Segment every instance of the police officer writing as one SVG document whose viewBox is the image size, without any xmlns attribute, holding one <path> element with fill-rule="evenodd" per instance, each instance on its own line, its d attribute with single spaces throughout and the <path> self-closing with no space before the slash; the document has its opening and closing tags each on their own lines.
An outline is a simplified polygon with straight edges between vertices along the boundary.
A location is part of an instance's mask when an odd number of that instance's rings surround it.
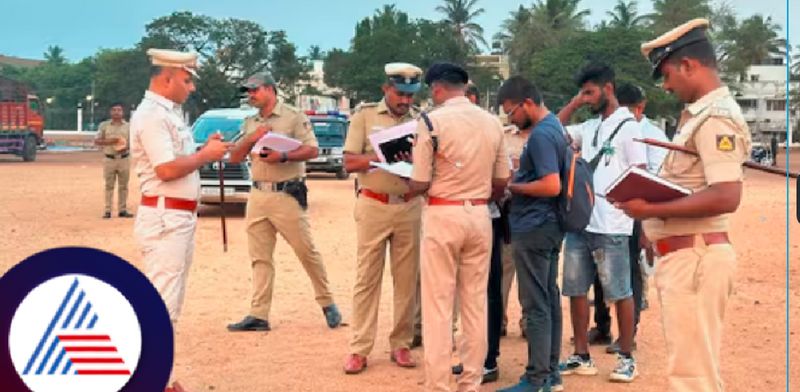
<svg viewBox="0 0 800 392">
<path fill-rule="evenodd" d="M 184 123 L 180 106 L 195 89 L 193 78 L 197 55 L 168 50 L 150 49 L 148 53 L 153 64 L 149 88 L 131 120 L 131 149 L 136 173 L 139 179 L 142 197 L 134 225 L 134 230 L 142 251 L 146 274 L 163 298 L 173 323 L 177 321 L 182 306 L 187 278 L 192 259 L 197 218 L 196 212 L 200 189 L 198 168 L 205 164 L 222 159 L 231 144 L 222 142 L 218 136 L 211 137 L 203 147 L 196 151 L 190 130 Z"/>
<path fill-rule="evenodd" d="M 659 173 L 661 177 L 693 190 L 691 195 L 667 202 L 651 203 L 640 198 L 617 204 L 628 216 L 643 220 L 643 231 L 661 258 L 655 273 L 655 282 L 659 293 L 667 351 L 668 391 L 724 391 L 719 365 L 724 310 L 731 295 L 736 264 L 736 253 L 728 238 L 729 215 L 737 210 L 742 196 L 742 165 L 749 155 L 751 144 L 749 129 L 734 98 L 719 76 L 714 48 L 706 35 L 708 20 L 694 19 L 641 46 L 642 53 L 652 64 L 654 78 L 663 78 L 662 87 L 686 105 L 681 115 L 674 143 L 694 149 L 700 156 L 673 151 L 669 152 Z"/>
<path fill-rule="evenodd" d="M 278 100 L 278 91 L 273 77 L 267 72 L 259 72 L 248 78 L 240 89 L 249 95 L 250 104 L 259 109 L 258 113 L 245 119 L 242 128 L 243 137 L 239 140 L 231 153 L 230 161 L 235 163 L 244 160 L 256 142 L 270 131 L 299 141 L 303 144 L 288 153 L 271 150 L 260 151 L 252 156 L 253 188 L 250 193 L 246 211 L 248 249 L 253 275 L 253 290 L 249 314 L 239 322 L 228 325 L 229 331 L 262 331 L 271 330 L 268 320 L 273 295 L 275 271 L 273 255 L 279 233 L 291 246 L 311 280 L 317 302 L 321 307 L 329 328 L 337 328 L 341 322 L 341 315 L 333 300 L 322 258 L 312 240 L 306 207 L 305 161 L 318 155 L 317 141 L 308 119 L 296 109 Z"/>
<path fill-rule="evenodd" d="M 424 80 L 430 87 L 433 101 L 439 107 L 431 112 L 427 121 L 420 121 L 417 130 L 417 138 L 413 151 L 414 163 L 410 186 L 412 195 L 428 193 L 427 204 L 424 208 L 420 263 L 425 367 L 425 391 L 449 391 L 453 307 L 457 295 L 460 308 L 464 339 L 459 349 L 464 371 L 458 378 L 458 391 L 477 391 L 482 381 L 483 365 L 487 350 L 487 288 L 492 237 L 492 229 L 487 203 L 490 198 L 497 200 L 502 196 L 510 171 L 501 125 L 498 119 L 472 103 L 464 96 L 469 74 L 462 68 L 450 63 L 436 63 L 428 69 Z"/>
<path fill-rule="evenodd" d="M 389 337 L 391 348 L 390 359 L 401 367 L 413 367 L 417 365 L 409 349 L 412 340 L 419 256 L 420 215 L 422 203 L 419 197 L 405 198 L 409 190 L 405 180 L 382 170 L 369 171 L 371 163 L 379 160 L 368 138 L 371 133 L 411 120 L 416 113 L 412 106 L 414 93 L 419 90 L 422 70 L 414 65 L 403 63 L 392 63 L 385 66 L 387 79 L 383 86 L 384 98 L 380 102 L 363 104 L 357 108 L 351 119 L 344 148 L 345 167 L 348 172 L 358 172 L 358 193 L 355 209 L 355 216 L 357 228 L 357 254 L 356 279 L 353 291 L 353 332 L 349 347 L 350 353 L 345 360 L 344 371 L 348 374 L 360 373 L 367 366 L 367 356 L 373 347 L 376 334 L 381 285 L 388 244 L 391 260 L 391 269 L 393 280 L 393 327 Z"/>
<path fill-rule="evenodd" d="M 118 217 L 130 218 L 134 216 L 127 212 L 127 206 L 128 186 L 130 170 L 129 151 L 130 140 L 129 135 L 130 130 L 129 125 L 124 119 L 124 109 L 122 103 L 113 103 L 109 109 L 110 119 L 100 123 L 94 144 L 103 147 L 102 151 L 105 156 L 104 163 L 105 197 L 105 208 L 103 218 L 107 219 L 111 218 L 114 186 L 117 181 L 118 197 Z"/>
</svg>

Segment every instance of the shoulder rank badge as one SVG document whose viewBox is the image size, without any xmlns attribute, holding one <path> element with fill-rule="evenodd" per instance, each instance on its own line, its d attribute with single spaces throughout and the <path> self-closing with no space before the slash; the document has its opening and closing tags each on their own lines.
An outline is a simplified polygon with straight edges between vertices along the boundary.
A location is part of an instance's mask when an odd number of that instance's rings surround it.
<svg viewBox="0 0 800 392">
<path fill-rule="evenodd" d="M 734 151 L 735 147 L 734 139 L 734 135 L 716 135 L 716 141 L 717 149 L 720 151 L 726 151 L 724 152 Z"/>
</svg>

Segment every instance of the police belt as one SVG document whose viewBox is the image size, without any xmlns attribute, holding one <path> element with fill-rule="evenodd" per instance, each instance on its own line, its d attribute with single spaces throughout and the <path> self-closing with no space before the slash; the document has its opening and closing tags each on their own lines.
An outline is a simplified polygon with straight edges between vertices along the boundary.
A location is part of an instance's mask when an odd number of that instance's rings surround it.
<svg viewBox="0 0 800 392">
<path fill-rule="evenodd" d="M 432 196 L 428 196 L 428 206 L 447 206 L 482 205 L 487 205 L 488 201 L 485 199 L 449 199 Z"/>
<path fill-rule="evenodd" d="M 653 249 L 658 256 L 664 256 L 678 250 L 695 247 L 697 238 L 701 238 L 706 245 L 723 244 L 730 243 L 727 232 L 714 232 L 713 233 L 693 234 L 689 235 L 673 236 L 660 239 L 655 241 L 653 245 Z"/>
<path fill-rule="evenodd" d="M 362 196 L 370 198 L 378 201 L 384 204 L 401 204 L 407 202 L 412 199 L 408 199 L 403 195 L 394 195 L 374 192 L 366 188 L 361 188 L 358 193 Z"/>
<path fill-rule="evenodd" d="M 304 183 L 306 178 L 296 178 L 281 182 L 252 181 L 252 187 L 261 191 L 269 191 L 278 192 L 282 191 L 288 185 L 292 183 Z"/>
<path fill-rule="evenodd" d="M 129 152 L 127 151 L 125 152 L 117 155 L 113 154 L 105 154 L 105 157 L 111 159 L 121 159 L 126 158 L 129 156 Z"/>
<path fill-rule="evenodd" d="M 175 198 L 164 196 L 152 196 L 142 195 L 141 202 L 141 206 L 158 207 L 159 199 L 163 198 L 164 202 L 164 208 L 169 209 L 183 210 L 185 211 L 194 212 L 197 208 L 197 201 L 194 200 Z"/>
</svg>

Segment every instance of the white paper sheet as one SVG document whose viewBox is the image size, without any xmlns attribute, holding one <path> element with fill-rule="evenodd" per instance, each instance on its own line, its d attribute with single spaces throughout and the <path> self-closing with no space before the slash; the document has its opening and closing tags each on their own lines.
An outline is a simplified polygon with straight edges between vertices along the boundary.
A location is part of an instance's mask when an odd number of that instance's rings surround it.
<svg viewBox="0 0 800 392">
<path fill-rule="evenodd" d="M 289 152 L 296 149 L 302 145 L 300 141 L 277 133 L 269 132 L 256 142 L 256 143 L 251 150 L 252 153 L 260 153 L 264 147 L 280 152 Z"/>
<path fill-rule="evenodd" d="M 413 138 L 416 133 L 417 123 L 416 119 L 399 125 L 387 128 L 373 133 L 368 136 L 373 149 L 378 156 L 381 162 L 387 162 L 386 158 L 383 154 L 380 148 L 380 144 L 389 141 L 404 137 Z"/>
<path fill-rule="evenodd" d="M 406 178 L 411 178 L 413 168 L 413 164 L 403 161 L 391 163 L 375 162 L 370 162 L 370 165 L 376 168 L 383 170 L 395 175 Z"/>
</svg>

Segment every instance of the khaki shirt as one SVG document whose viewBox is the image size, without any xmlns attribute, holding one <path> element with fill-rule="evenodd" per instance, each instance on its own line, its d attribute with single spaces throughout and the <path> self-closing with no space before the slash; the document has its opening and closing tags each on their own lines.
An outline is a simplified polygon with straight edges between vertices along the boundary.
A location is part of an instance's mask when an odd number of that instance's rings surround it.
<svg viewBox="0 0 800 392">
<path fill-rule="evenodd" d="M 126 145 L 125 143 L 126 148 L 120 151 L 116 149 L 115 145 L 108 145 L 102 146 L 102 152 L 106 155 L 113 155 L 123 153 L 128 150 L 127 146 L 130 146 L 130 130 L 129 123 L 123 120 L 118 124 L 114 124 L 110 119 L 99 123 L 96 139 L 112 138 L 121 137 L 125 139 Z"/>
<path fill-rule="evenodd" d="M 383 99 L 376 103 L 370 103 L 360 106 L 351 118 L 343 151 L 354 154 L 369 154 L 375 152 L 368 136 L 373 133 L 414 119 L 417 113 L 411 110 L 404 116 L 399 118 L 394 116 Z M 408 192 L 408 186 L 402 179 L 383 170 L 374 170 L 358 174 L 358 181 L 360 188 L 366 188 L 375 192 L 396 195 L 401 195 Z"/>
<path fill-rule="evenodd" d="M 438 152 L 434 155 L 431 135 L 424 121 L 419 121 L 416 142 L 413 151 L 414 162 L 412 176 L 414 181 L 431 183 L 428 192 L 429 196 L 456 200 L 475 199 L 488 199 L 491 195 L 493 178 L 508 178 L 510 170 L 507 150 L 504 141 L 502 126 L 497 118 L 472 103 L 465 97 L 456 97 L 448 100 L 440 107 L 428 114 L 433 125 L 433 134 L 438 138 Z"/>
<path fill-rule="evenodd" d="M 687 106 L 681 115 L 678 132 L 675 136 L 673 142 L 693 149 L 699 153 L 700 157 L 673 151 L 669 152 L 665 159 L 659 174 L 663 178 L 697 192 L 706 188 L 712 184 L 723 182 L 738 182 L 743 180 L 742 164 L 749 157 L 751 146 L 751 135 L 740 109 L 727 87 L 722 87 L 709 93 L 694 103 Z M 729 230 L 728 213 L 718 216 L 702 218 L 684 218 L 648 219 L 643 222 L 643 227 L 648 238 L 654 240 L 676 235 L 717 232 L 725 232 Z"/>
<path fill-rule="evenodd" d="M 309 120 L 305 115 L 297 109 L 282 102 L 278 102 L 268 118 L 263 118 L 260 113 L 247 117 L 244 121 L 241 130 L 249 135 L 257 130 L 260 126 L 268 124 L 272 127 L 271 131 L 297 140 L 306 146 L 317 147 L 318 143 Z M 275 182 L 281 182 L 305 176 L 305 162 L 267 163 L 262 161 L 257 153 L 252 155 L 252 176 L 254 181 Z"/>
<path fill-rule="evenodd" d="M 184 122 L 180 106 L 172 101 L 151 91 L 147 91 L 142 101 L 131 118 L 130 126 L 131 134 L 131 154 L 133 158 L 134 170 L 139 179 L 142 194 L 150 196 L 163 196 L 193 200 L 199 199 L 200 183 L 199 172 L 195 171 L 183 177 L 167 182 L 160 180 L 154 171 L 157 166 L 173 161 L 178 157 L 191 155 L 196 151 L 190 128 Z"/>
</svg>

